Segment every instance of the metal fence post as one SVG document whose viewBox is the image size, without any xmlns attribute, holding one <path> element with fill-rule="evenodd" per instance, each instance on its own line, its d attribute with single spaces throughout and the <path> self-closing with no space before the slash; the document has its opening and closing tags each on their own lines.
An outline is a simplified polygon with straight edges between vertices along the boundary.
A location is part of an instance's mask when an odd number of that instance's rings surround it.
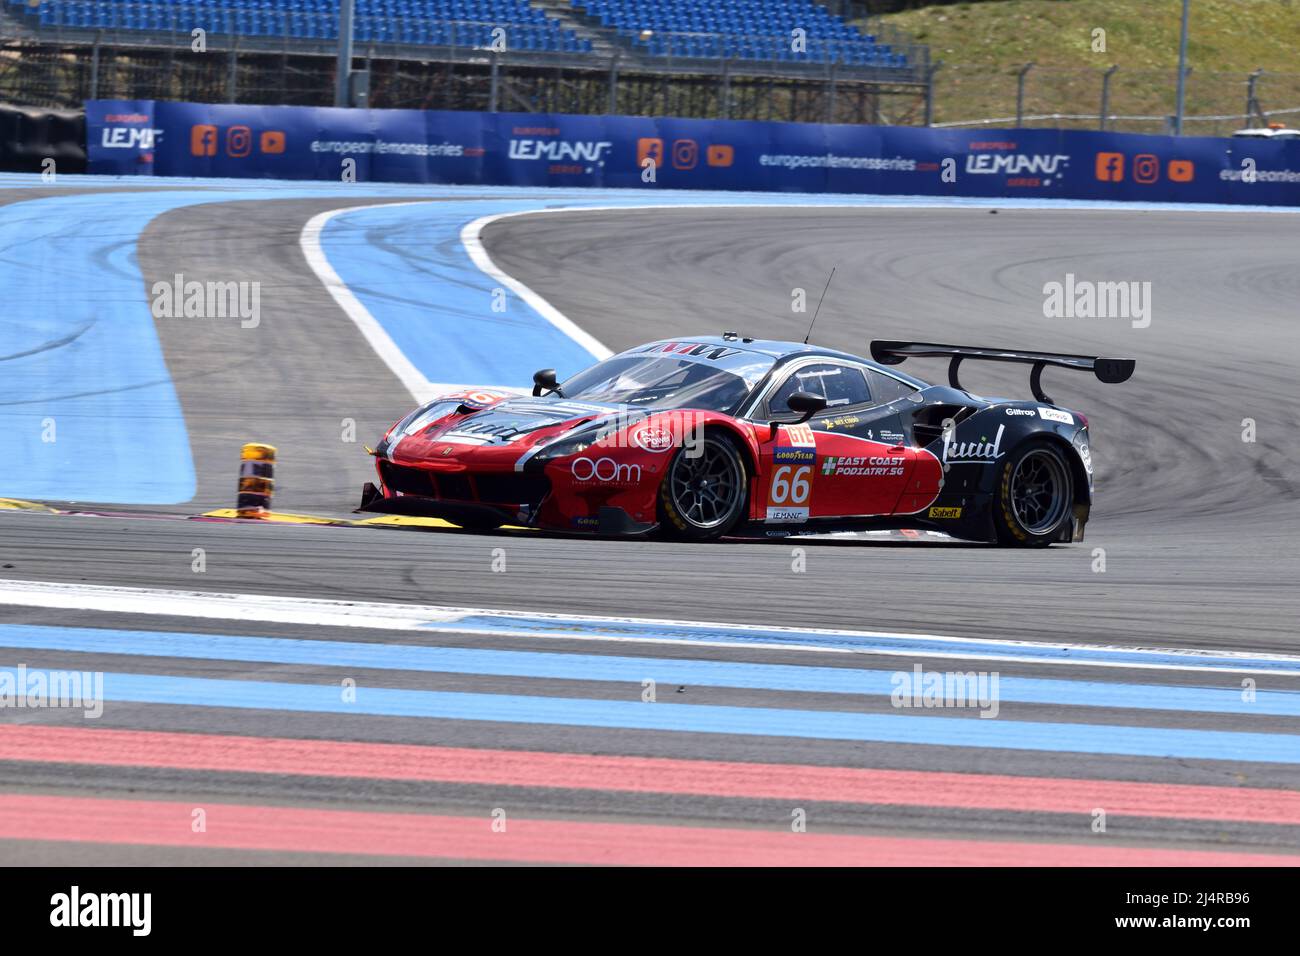
<svg viewBox="0 0 1300 956">
<path fill-rule="evenodd" d="M 355 0 L 341 0 L 339 8 L 338 35 L 334 103 L 335 107 L 350 107 L 350 76 L 352 69 L 355 11 Z"/>
<path fill-rule="evenodd" d="M 825 123 L 834 123 L 834 115 L 836 103 L 837 91 L 837 65 L 832 61 L 829 65 L 829 78 L 826 115 Z"/>
<path fill-rule="evenodd" d="M 933 114 L 934 88 L 934 77 L 944 64 L 941 58 L 932 62 L 927 70 L 924 112 L 924 126 L 928 127 L 932 126 Z"/>
<path fill-rule="evenodd" d="M 730 84 L 729 61 L 725 56 L 721 63 L 720 92 L 720 110 L 722 119 L 729 119 L 731 101 Z"/>
<path fill-rule="evenodd" d="M 1250 128 L 1253 116 L 1259 115 L 1262 125 L 1266 126 L 1256 95 L 1256 85 L 1259 78 L 1264 72 L 1263 68 L 1258 68 L 1248 76 L 1248 92 L 1243 127 Z"/>
<path fill-rule="evenodd" d="M 1107 129 L 1107 125 L 1109 110 L 1109 97 L 1110 81 L 1115 72 L 1119 69 L 1119 65 L 1113 65 L 1103 73 L 1101 101 L 1099 119 L 1099 130 L 1104 131 Z"/>
<path fill-rule="evenodd" d="M 1180 41 L 1177 82 L 1176 87 L 1176 112 L 1175 116 L 1173 134 L 1178 136 L 1182 135 L 1183 120 L 1185 108 L 1186 79 L 1190 71 L 1186 66 L 1188 43 L 1188 36 L 1190 0 L 1183 0 L 1182 7 Z"/>
<path fill-rule="evenodd" d="M 1028 62 L 1018 71 L 1017 82 L 1016 123 L 1018 129 L 1022 124 L 1024 98 L 1025 82 L 1027 74 L 1034 66 L 1034 62 Z"/>
<path fill-rule="evenodd" d="M 100 56 L 100 47 L 102 31 L 96 31 L 92 52 L 90 91 L 90 99 L 98 99 Z"/>
<path fill-rule="evenodd" d="M 617 88 L 618 80 L 619 50 L 611 57 L 610 64 L 607 113 L 612 115 L 617 113 Z"/>
<path fill-rule="evenodd" d="M 489 112 L 494 113 L 498 111 L 499 83 L 499 53 L 492 51 L 491 56 L 490 91 Z"/>
<path fill-rule="evenodd" d="M 231 103 L 235 103 L 237 99 L 237 81 L 238 55 L 237 51 L 239 38 L 235 37 L 232 42 L 229 57 L 229 66 L 227 84 L 227 102 Z"/>
</svg>

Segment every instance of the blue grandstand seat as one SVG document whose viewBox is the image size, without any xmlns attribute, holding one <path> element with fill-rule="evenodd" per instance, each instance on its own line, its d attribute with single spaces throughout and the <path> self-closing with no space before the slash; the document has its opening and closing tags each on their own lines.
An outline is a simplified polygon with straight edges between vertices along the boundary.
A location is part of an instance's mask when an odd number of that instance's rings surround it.
<svg viewBox="0 0 1300 956">
<path fill-rule="evenodd" d="M 618 32 L 620 40 L 648 56 L 715 59 L 722 57 L 755 61 L 835 63 L 906 69 L 908 59 L 809 0 L 568 0 L 573 9 Z M 34 8 L 25 0 L 8 0 L 39 27 L 187 32 L 199 26 L 211 33 L 329 41 L 337 38 L 339 0 L 41 0 Z M 491 42 L 493 27 L 505 27 L 508 46 L 519 51 L 589 53 L 593 43 L 524 0 L 357 0 L 356 36 L 364 42 L 467 46 L 485 46 Z M 791 30 L 805 30 L 806 50 L 793 51 Z"/>
<path fill-rule="evenodd" d="M 906 57 L 891 55 L 885 46 L 878 57 L 875 37 L 861 32 L 812 0 L 568 0 L 573 8 L 614 29 L 641 52 L 654 56 L 693 57 L 726 57 L 759 61 L 841 63 L 906 67 Z M 805 51 L 792 50 L 792 30 L 804 29 L 807 42 Z"/>
<path fill-rule="evenodd" d="M 327 40 L 337 39 L 339 0 L 43 0 L 34 8 L 24 0 L 8 0 L 39 27 L 102 28 L 138 31 L 189 31 L 198 26 L 211 33 Z M 356 38 L 366 42 L 470 46 L 490 44 L 494 27 L 505 27 L 508 47 L 524 51 L 591 52 L 592 42 L 523 0 L 356 0 Z"/>
</svg>

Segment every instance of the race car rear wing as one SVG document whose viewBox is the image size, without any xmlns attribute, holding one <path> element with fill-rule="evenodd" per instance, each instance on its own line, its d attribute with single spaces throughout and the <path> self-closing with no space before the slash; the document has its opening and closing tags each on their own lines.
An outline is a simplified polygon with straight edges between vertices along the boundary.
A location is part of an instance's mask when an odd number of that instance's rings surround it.
<svg viewBox="0 0 1300 956">
<path fill-rule="evenodd" d="M 948 378 L 951 387 L 961 389 L 957 370 L 964 359 L 1032 364 L 1030 384 L 1035 399 L 1046 404 L 1055 404 L 1041 389 L 1041 373 L 1045 367 L 1052 366 L 1093 372 L 1102 383 L 1117 384 L 1126 381 L 1132 376 L 1136 364 L 1134 359 L 1106 358 L 1055 353 L 1006 350 L 989 348 L 892 341 L 872 341 L 870 348 L 872 359 L 883 365 L 897 365 L 911 357 L 951 356 Z"/>
</svg>

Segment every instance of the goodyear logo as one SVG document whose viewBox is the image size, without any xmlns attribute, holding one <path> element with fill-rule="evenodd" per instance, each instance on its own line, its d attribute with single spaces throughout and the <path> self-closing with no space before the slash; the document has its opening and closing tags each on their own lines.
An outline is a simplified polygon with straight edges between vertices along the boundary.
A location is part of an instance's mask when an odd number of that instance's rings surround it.
<svg viewBox="0 0 1300 956">
<path fill-rule="evenodd" d="M 931 507 L 928 512 L 928 517 L 935 519 L 956 519 L 961 517 L 962 511 L 962 507 Z"/>
<path fill-rule="evenodd" d="M 779 447 L 773 450 L 773 462 L 778 463 L 801 464 L 813 464 L 816 459 L 815 449 L 811 448 L 789 447 Z"/>
</svg>

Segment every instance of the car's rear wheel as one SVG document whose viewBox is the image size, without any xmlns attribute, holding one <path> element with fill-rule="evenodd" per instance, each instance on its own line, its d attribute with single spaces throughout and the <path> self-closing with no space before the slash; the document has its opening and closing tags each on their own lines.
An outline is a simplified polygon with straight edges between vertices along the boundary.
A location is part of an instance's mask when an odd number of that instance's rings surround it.
<svg viewBox="0 0 1300 956">
<path fill-rule="evenodd" d="M 1073 491 L 1073 476 L 1070 466 L 1061 450 L 1051 443 L 1040 441 L 1031 441 L 1019 447 L 1006 458 L 1001 465 L 994 516 L 999 542 L 1005 545 L 1024 547 L 1044 547 L 1061 538 L 1064 526 L 1072 519 Z"/>
<path fill-rule="evenodd" d="M 734 528 L 743 518 L 748 494 L 748 476 L 743 456 L 734 441 L 718 430 L 706 430 L 701 441 L 688 443 L 676 450 L 661 483 L 659 507 L 661 528 L 669 536 L 690 540 L 708 540 L 720 537 Z"/>
</svg>

